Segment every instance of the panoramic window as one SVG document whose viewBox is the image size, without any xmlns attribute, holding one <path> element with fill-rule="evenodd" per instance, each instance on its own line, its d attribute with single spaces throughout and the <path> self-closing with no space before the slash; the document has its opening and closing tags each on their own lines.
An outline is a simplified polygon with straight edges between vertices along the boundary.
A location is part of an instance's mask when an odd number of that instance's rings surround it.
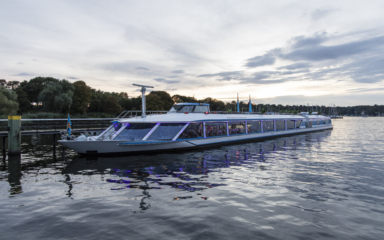
<svg viewBox="0 0 384 240">
<path fill-rule="evenodd" d="M 203 127 L 203 123 L 190 123 L 188 126 L 179 137 L 178 139 L 182 139 L 199 138 L 203 138 L 204 136 Z"/>
<path fill-rule="evenodd" d="M 273 121 L 264 121 L 262 122 L 263 128 L 263 132 L 274 131 L 274 128 Z"/>
<path fill-rule="evenodd" d="M 301 125 L 303 121 L 302 120 L 298 120 L 297 122 L 296 120 L 296 128 L 300 128 L 300 124 Z"/>
<path fill-rule="evenodd" d="M 226 122 L 206 122 L 205 125 L 206 137 L 223 136 L 227 135 L 227 129 Z"/>
<path fill-rule="evenodd" d="M 256 133 L 261 132 L 261 125 L 260 121 L 247 121 L 247 125 L 248 133 Z"/>
<path fill-rule="evenodd" d="M 169 112 L 175 112 L 180 113 L 189 112 L 189 113 L 193 111 L 194 107 L 193 105 L 174 105 L 170 110 Z"/>
<path fill-rule="evenodd" d="M 196 113 L 202 113 L 209 112 L 209 110 L 208 106 L 195 106 L 195 108 L 193 112 Z"/>
<path fill-rule="evenodd" d="M 295 121 L 293 120 L 286 120 L 287 125 L 287 129 L 295 129 Z"/>
<path fill-rule="evenodd" d="M 113 122 L 113 126 L 116 132 L 117 131 L 122 127 L 122 124 L 119 122 L 115 122 L 114 124 Z"/>
<path fill-rule="evenodd" d="M 149 140 L 172 140 L 175 136 L 185 125 L 185 123 L 161 123 L 159 127 L 154 131 L 148 139 Z"/>
<path fill-rule="evenodd" d="M 232 122 L 228 122 L 228 126 L 229 134 L 232 135 L 241 134 L 245 134 L 246 132 L 245 126 L 245 122 L 243 121 L 230 121 Z"/>
<path fill-rule="evenodd" d="M 276 127 L 276 131 L 281 131 L 285 130 L 285 124 L 284 120 L 277 120 L 275 121 Z"/>
<path fill-rule="evenodd" d="M 157 124 L 155 123 L 132 123 L 128 125 L 114 140 L 132 140 L 130 141 L 140 140 Z"/>
</svg>

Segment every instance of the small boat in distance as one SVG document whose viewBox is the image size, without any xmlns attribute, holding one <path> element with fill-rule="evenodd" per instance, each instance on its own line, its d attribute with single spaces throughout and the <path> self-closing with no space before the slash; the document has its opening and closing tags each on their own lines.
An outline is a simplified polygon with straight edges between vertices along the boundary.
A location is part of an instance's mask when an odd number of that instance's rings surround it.
<svg viewBox="0 0 384 240">
<path fill-rule="evenodd" d="M 138 85 L 142 87 L 143 99 L 143 111 L 141 117 L 117 118 L 113 121 L 111 126 L 97 136 L 87 136 L 83 134 L 77 137 L 68 138 L 64 137 L 58 142 L 67 147 L 81 154 L 109 154 L 142 152 L 146 153 L 152 151 L 169 151 L 199 148 L 215 145 L 220 145 L 242 141 L 251 141 L 329 129 L 333 128 L 332 122 L 330 117 L 319 115 L 310 115 L 306 112 L 299 115 L 266 115 L 251 113 L 251 112 L 232 114 L 211 112 L 208 103 L 178 103 L 173 106 L 167 114 L 157 114 L 145 115 L 145 88 L 150 86 L 144 86 Z"/>
</svg>

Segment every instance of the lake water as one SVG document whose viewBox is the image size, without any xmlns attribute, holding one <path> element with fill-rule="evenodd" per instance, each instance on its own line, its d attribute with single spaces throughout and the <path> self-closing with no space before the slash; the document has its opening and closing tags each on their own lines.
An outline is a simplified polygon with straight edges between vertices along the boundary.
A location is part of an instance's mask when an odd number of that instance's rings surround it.
<svg viewBox="0 0 384 240">
<path fill-rule="evenodd" d="M 82 158 L 70 150 L 63 151 L 58 145 L 54 154 L 52 147 L 52 136 L 23 136 L 21 164 L 14 159 L 7 160 L 7 166 L 0 166 L 0 239 L 244 239 L 384 239 L 384 118 L 351 118 L 333 121 L 335 129 L 265 141 L 234 145 L 189 152 L 117 157 Z"/>
</svg>

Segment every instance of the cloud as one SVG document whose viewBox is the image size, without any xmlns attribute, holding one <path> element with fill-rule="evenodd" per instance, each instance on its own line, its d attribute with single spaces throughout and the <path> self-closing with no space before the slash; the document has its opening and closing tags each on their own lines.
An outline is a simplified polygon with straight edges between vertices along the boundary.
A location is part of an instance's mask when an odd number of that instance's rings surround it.
<svg viewBox="0 0 384 240">
<path fill-rule="evenodd" d="M 338 9 L 330 8 L 325 8 L 321 9 L 318 9 L 314 10 L 311 14 L 311 19 L 315 21 L 316 21 L 329 15 L 333 12 L 337 10 Z"/>
<path fill-rule="evenodd" d="M 198 75 L 197 77 L 201 78 L 202 77 L 222 77 L 220 78 L 215 80 L 222 81 L 227 81 L 239 79 L 239 77 L 243 76 L 243 72 L 241 71 L 233 71 L 231 72 L 222 72 L 211 74 L 206 74 Z"/>
<path fill-rule="evenodd" d="M 161 82 L 167 84 L 173 84 L 178 83 L 181 81 L 173 80 L 167 80 L 164 78 L 157 78 L 153 80 L 156 80 L 154 81 Z"/>
<path fill-rule="evenodd" d="M 254 68 L 262 66 L 271 65 L 272 65 L 275 63 L 276 59 L 276 53 L 277 55 L 280 51 L 280 49 L 274 49 L 265 54 L 261 56 L 257 56 L 252 58 L 247 59 L 246 62 L 245 66 L 249 68 Z"/>
<path fill-rule="evenodd" d="M 312 65 L 309 63 L 303 62 L 299 62 L 301 63 L 296 63 L 280 67 L 277 68 L 277 70 L 285 70 L 283 69 L 290 70 L 294 70 L 306 68 L 310 68 Z"/>
<path fill-rule="evenodd" d="M 148 71 L 150 69 L 143 67 L 138 67 L 135 69 L 139 70 L 143 70 Z"/>
<path fill-rule="evenodd" d="M 23 72 L 19 73 L 12 76 L 36 76 L 34 74 Z"/>
<path fill-rule="evenodd" d="M 363 88 L 349 89 L 348 92 L 355 93 L 367 92 L 378 91 L 384 91 L 384 87 L 382 88 Z"/>
<path fill-rule="evenodd" d="M 68 77 L 68 79 L 77 80 L 79 78 L 73 77 Z"/>
<path fill-rule="evenodd" d="M 314 61 L 333 60 L 341 58 L 349 57 L 354 55 L 372 51 L 384 46 L 384 36 L 376 37 L 369 39 L 358 41 L 351 42 L 343 44 L 328 46 L 320 45 L 323 41 L 323 35 L 318 35 L 312 38 L 302 38 L 297 40 L 293 46 L 293 50 L 280 54 L 279 57 L 289 60 L 296 61 L 305 60 L 310 61 Z"/>
<path fill-rule="evenodd" d="M 176 71 L 172 71 L 171 73 L 178 74 L 182 74 L 185 72 L 182 70 L 174 70 Z"/>
</svg>

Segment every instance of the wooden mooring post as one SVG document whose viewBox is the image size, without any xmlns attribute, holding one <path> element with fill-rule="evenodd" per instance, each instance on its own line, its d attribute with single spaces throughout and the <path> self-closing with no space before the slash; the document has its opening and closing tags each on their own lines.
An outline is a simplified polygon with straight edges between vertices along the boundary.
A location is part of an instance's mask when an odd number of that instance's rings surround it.
<svg viewBox="0 0 384 240">
<path fill-rule="evenodd" d="M 21 153 L 21 116 L 8 116 L 8 125 L 9 129 L 8 134 L 8 155 L 20 155 Z"/>
</svg>

